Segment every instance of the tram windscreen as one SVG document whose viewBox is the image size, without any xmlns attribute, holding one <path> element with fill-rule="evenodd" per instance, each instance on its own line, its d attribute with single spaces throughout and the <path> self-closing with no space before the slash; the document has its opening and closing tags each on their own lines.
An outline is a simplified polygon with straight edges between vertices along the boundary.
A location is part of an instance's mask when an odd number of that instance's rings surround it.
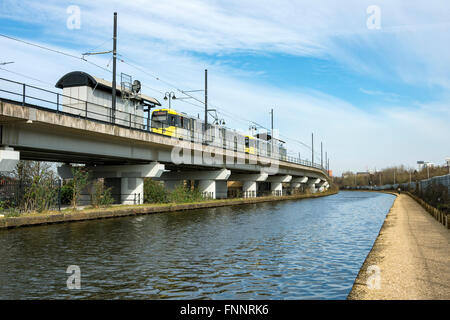
<svg viewBox="0 0 450 320">
<path fill-rule="evenodd" d="M 167 121 L 167 111 L 154 111 L 152 115 L 152 121 L 154 121 L 164 123 Z"/>
</svg>

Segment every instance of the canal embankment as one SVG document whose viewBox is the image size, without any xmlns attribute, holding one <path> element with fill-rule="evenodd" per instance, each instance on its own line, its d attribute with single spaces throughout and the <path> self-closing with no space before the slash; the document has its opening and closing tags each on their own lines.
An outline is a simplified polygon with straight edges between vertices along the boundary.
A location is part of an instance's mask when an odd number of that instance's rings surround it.
<svg viewBox="0 0 450 320">
<path fill-rule="evenodd" d="M 359 272 L 348 298 L 353 300 L 404 299 L 450 299 L 450 233 L 448 229 L 436 220 L 414 199 L 406 194 L 399 194 L 386 218 L 384 223 L 374 244 Z"/>
<path fill-rule="evenodd" d="M 153 204 L 133 205 L 115 206 L 104 208 L 77 210 L 53 211 L 42 213 L 33 213 L 15 217 L 6 217 L 0 218 L 0 229 L 33 226 L 47 224 L 70 222 L 89 220 L 141 215 L 179 211 L 220 207 L 267 202 L 289 200 L 296 200 L 310 198 L 316 198 L 336 194 L 338 190 L 330 190 L 321 193 L 289 195 L 285 196 L 267 196 L 263 197 L 217 200 L 204 201 L 192 203 L 181 203 Z"/>
</svg>

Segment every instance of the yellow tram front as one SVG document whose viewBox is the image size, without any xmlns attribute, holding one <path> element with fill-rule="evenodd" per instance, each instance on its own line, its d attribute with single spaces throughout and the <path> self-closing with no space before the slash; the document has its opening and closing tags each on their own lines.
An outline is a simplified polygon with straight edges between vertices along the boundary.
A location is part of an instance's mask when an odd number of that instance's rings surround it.
<svg viewBox="0 0 450 320">
<path fill-rule="evenodd" d="M 256 154 L 256 139 L 252 136 L 245 136 L 245 153 L 252 154 Z"/>
<path fill-rule="evenodd" d="M 155 133 L 178 138 L 187 138 L 191 125 L 191 120 L 183 114 L 171 109 L 157 109 L 152 112 L 151 125 L 151 131 Z"/>
</svg>

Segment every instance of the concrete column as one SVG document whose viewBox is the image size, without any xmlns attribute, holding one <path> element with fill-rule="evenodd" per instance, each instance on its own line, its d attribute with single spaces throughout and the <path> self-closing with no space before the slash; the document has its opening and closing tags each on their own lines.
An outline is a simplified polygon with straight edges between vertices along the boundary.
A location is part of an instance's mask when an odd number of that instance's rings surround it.
<svg viewBox="0 0 450 320">
<path fill-rule="evenodd" d="M 140 177 L 122 177 L 121 180 L 121 204 L 142 204 L 144 201 L 144 179 Z"/>
<path fill-rule="evenodd" d="M 165 172 L 158 178 L 171 186 L 171 182 L 168 181 L 193 180 L 198 181 L 198 187 L 199 191 L 203 193 L 208 197 L 213 199 L 226 198 L 228 191 L 227 185 L 227 181 L 231 174 L 231 171 L 226 169 L 219 169 L 221 170 L 203 171 L 200 170 L 196 171 L 179 171 Z"/>
<path fill-rule="evenodd" d="M 271 182 L 271 189 L 272 195 L 279 196 L 281 196 L 283 192 L 282 183 L 280 182 Z"/>
<path fill-rule="evenodd" d="M 87 167 L 91 174 L 91 179 L 104 178 L 106 187 L 113 187 L 112 196 L 119 200 L 123 204 L 142 204 L 144 201 L 144 178 L 153 178 L 158 177 L 164 172 L 164 165 L 157 162 L 151 162 L 153 163 L 142 165 L 115 165 L 111 166 L 107 165 L 101 166 Z M 73 178 L 71 170 L 71 166 L 63 165 L 57 169 L 60 176 L 64 179 Z M 86 190 L 90 190 L 89 186 Z M 88 193 L 85 198 L 89 196 Z"/>
<path fill-rule="evenodd" d="M 1 148 L 0 146 L 0 172 L 13 172 L 17 165 L 20 159 L 20 152 L 16 151 L 12 148 L 6 146 L 2 146 Z"/>
<path fill-rule="evenodd" d="M 291 181 L 291 190 L 296 191 L 304 191 L 304 187 L 308 180 L 308 177 L 304 176 L 299 176 L 301 177 L 293 177 Z"/>
<path fill-rule="evenodd" d="M 267 181 L 271 183 L 271 190 L 273 195 L 275 195 L 279 196 L 283 194 L 283 188 L 282 184 L 284 183 L 288 183 L 292 180 L 292 176 L 290 175 L 282 175 L 278 176 L 277 175 L 273 176 L 268 176 Z"/>
<path fill-rule="evenodd" d="M 301 187 L 302 184 L 297 182 L 291 182 L 289 187 L 291 192 L 291 194 L 298 193 L 300 193 L 302 188 Z"/>
<path fill-rule="evenodd" d="M 247 198 L 248 197 L 256 197 L 257 195 L 257 183 L 266 181 L 268 177 L 268 173 L 254 174 L 238 174 L 232 173 L 229 179 L 231 181 L 241 181 L 243 185 L 242 184 L 243 197 Z"/>
<path fill-rule="evenodd" d="M 227 181 L 219 180 L 199 180 L 199 182 L 198 187 L 200 192 L 204 194 L 205 197 L 213 199 L 223 199 L 227 198 L 228 190 L 227 185 Z"/>
<path fill-rule="evenodd" d="M 319 179 L 319 182 L 315 181 L 316 182 L 315 185 L 316 193 L 317 191 L 319 192 L 323 192 L 324 188 L 324 184 L 326 181 L 327 180 L 323 180 Z"/>
<path fill-rule="evenodd" d="M 255 197 L 257 196 L 257 182 L 255 181 L 243 181 L 243 188 L 242 186 L 243 196 L 244 198 Z"/>
<path fill-rule="evenodd" d="M 326 180 L 322 180 L 319 184 L 318 187 L 319 185 L 319 191 L 322 192 L 323 192 L 329 188 L 329 185 L 327 181 Z"/>
<path fill-rule="evenodd" d="M 309 192 L 316 193 L 317 191 L 316 184 L 319 184 L 321 180 L 318 178 L 312 178 L 308 180 L 307 185 L 307 189 L 311 191 Z"/>
</svg>

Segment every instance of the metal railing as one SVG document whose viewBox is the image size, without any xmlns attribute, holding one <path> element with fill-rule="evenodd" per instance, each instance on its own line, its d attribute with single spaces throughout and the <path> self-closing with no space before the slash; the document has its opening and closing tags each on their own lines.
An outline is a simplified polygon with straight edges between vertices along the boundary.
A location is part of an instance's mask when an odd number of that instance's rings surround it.
<svg viewBox="0 0 450 320">
<path fill-rule="evenodd" d="M 368 185 L 362 186 L 344 186 L 345 189 L 351 189 L 372 190 L 396 190 L 399 188 L 402 190 L 415 190 L 418 185 L 419 191 L 424 190 L 433 183 L 442 185 L 448 188 L 448 192 L 450 193 L 450 174 L 446 174 L 448 175 L 438 176 L 432 177 L 432 178 L 415 181 L 407 182 L 405 183 L 387 184 L 379 186 L 372 186 Z"/>
<path fill-rule="evenodd" d="M 83 100 L 45 89 L 23 83 L 3 78 L 0 78 L 0 100 L 33 108 L 47 110 L 60 114 L 119 126 L 135 130 L 144 131 L 154 134 L 159 135 L 159 133 L 152 132 L 151 128 L 161 128 L 166 130 L 170 125 L 163 125 L 159 122 L 152 121 L 150 118 L 118 109 L 112 115 L 112 108 Z M 245 152 L 246 147 L 245 142 L 242 137 L 246 136 L 233 129 L 222 127 L 211 125 L 215 139 L 209 133 L 205 135 L 201 132 L 198 132 L 178 130 L 176 139 L 184 140 L 199 143 L 205 143 L 209 145 L 237 152 Z M 272 143 L 261 139 L 255 139 L 251 141 L 257 145 L 255 155 L 306 166 L 318 169 L 328 176 L 326 168 L 319 164 L 306 160 L 286 155 L 277 148 L 272 149 Z M 228 134 L 221 136 L 217 135 L 221 128 L 225 128 Z M 238 137 L 237 142 L 233 133 Z"/>
<path fill-rule="evenodd" d="M 21 212 L 24 211 L 43 209 L 41 210 L 61 210 L 61 189 L 62 185 L 61 180 L 46 181 L 43 186 L 41 182 L 31 181 L 11 180 L 2 178 L 0 181 L 0 209 L 15 208 Z"/>
<path fill-rule="evenodd" d="M 139 193 L 124 194 L 120 193 L 111 193 L 110 195 L 113 200 L 112 204 L 110 205 L 117 204 L 131 204 L 135 205 L 138 204 L 142 204 L 141 200 L 141 194 Z M 81 205 L 91 205 L 92 203 L 91 194 L 87 194 L 83 193 L 84 194 L 80 194 L 80 196 L 78 200 L 78 204 Z"/>
</svg>

